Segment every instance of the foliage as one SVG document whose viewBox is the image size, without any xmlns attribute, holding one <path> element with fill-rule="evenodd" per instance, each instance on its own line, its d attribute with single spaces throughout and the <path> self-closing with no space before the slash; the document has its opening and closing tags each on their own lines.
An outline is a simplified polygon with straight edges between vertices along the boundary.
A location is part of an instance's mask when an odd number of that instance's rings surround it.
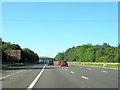
<svg viewBox="0 0 120 90">
<path fill-rule="evenodd" d="M 24 63 L 25 62 L 35 63 L 38 62 L 39 58 L 37 54 L 38 53 L 36 53 L 33 51 L 27 48 L 22 49 L 18 44 L 11 44 L 10 42 L 6 42 L 2 41 L 2 61 L 5 62 L 12 62 L 6 57 L 8 56 L 7 51 L 10 50 L 21 50 L 21 58 L 20 62 Z"/>
<path fill-rule="evenodd" d="M 59 54 L 55 56 L 57 57 L 55 57 L 58 61 L 63 60 L 64 60 L 64 53 L 57 53 Z"/>
<path fill-rule="evenodd" d="M 118 47 L 114 47 L 109 45 L 110 44 L 104 43 L 102 44 L 104 45 L 93 45 L 89 44 L 75 47 L 69 48 L 64 52 L 60 53 L 57 54 L 55 58 L 55 60 L 63 60 L 60 58 L 64 58 L 65 60 L 72 61 L 87 62 L 116 62 L 120 61 L 120 58 L 118 57 L 120 50 L 120 44 L 119 46 L 119 50 Z"/>
<path fill-rule="evenodd" d="M 39 61 L 39 57 L 38 57 L 37 53 L 33 53 L 35 52 L 27 48 L 23 48 L 24 60 L 28 62 L 38 62 Z"/>
</svg>

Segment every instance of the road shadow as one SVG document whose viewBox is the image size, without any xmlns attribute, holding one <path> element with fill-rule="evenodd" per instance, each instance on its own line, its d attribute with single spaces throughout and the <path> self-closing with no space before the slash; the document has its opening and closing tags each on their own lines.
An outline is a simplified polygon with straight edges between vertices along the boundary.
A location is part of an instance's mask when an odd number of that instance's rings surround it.
<svg viewBox="0 0 120 90">
<path fill-rule="evenodd" d="M 6 70 L 36 70 L 43 69 L 43 68 L 43 66 L 30 67 L 24 67 L 20 66 L 22 67 L 15 67 L 3 68 L 1 69 L 5 71 Z M 46 66 L 44 69 L 54 69 L 61 68 L 59 66 Z"/>
</svg>

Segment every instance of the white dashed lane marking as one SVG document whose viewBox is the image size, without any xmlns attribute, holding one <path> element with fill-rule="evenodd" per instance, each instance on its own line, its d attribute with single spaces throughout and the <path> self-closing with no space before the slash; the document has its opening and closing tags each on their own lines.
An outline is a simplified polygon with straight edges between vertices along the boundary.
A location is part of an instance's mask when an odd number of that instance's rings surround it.
<svg viewBox="0 0 120 90">
<path fill-rule="evenodd" d="M 100 72 L 105 72 L 106 73 L 108 71 L 102 71 Z"/>
<path fill-rule="evenodd" d="M 71 73 L 74 73 L 72 70 Z"/>
<path fill-rule="evenodd" d="M 84 76 L 80 76 L 84 79 L 87 80 L 88 78 Z"/>
<path fill-rule="evenodd" d="M 90 68 L 88 68 L 88 70 L 93 70 Z"/>
<path fill-rule="evenodd" d="M 66 69 L 65 69 L 66 71 L 68 70 Z"/>
</svg>

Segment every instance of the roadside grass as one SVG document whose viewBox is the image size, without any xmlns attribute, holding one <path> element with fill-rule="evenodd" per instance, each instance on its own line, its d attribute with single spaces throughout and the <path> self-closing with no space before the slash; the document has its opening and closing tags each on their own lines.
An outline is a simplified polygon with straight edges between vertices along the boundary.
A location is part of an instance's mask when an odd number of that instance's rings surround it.
<svg viewBox="0 0 120 90">
<path fill-rule="evenodd" d="M 22 66 L 26 65 L 22 63 L 10 62 L 3 62 L 1 66 L 2 66 L 3 69 L 7 68 L 11 68 L 15 66 Z"/>
<path fill-rule="evenodd" d="M 120 63 L 119 65 L 117 64 L 113 65 L 115 64 L 107 64 L 107 68 L 111 68 L 120 69 Z M 101 67 L 102 69 L 103 65 L 104 64 L 85 64 L 82 66 L 90 66 L 97 67 Z M 80 63 L 68 63 L 71 65 L 83 65 Z"/>
<path fill-rule="evenodd" d="M 103 67 L 103 64 L 88 64 L 88 66 L 94 66 L 99 67 Z"/>
<path fill-rule="evenodd" d="M 2 68 L 11 68 L 11 66 L 3 65 L 2 64 Z"/>
<path fill-rule="evenodd" d="M 112 64 L 108 65 L 108 68 L 116 68 L 120 69 L 120 65 L 110 65 Z"/>
<path fill-rule="evenodd" d="M 116 64 L 117 65 L 112 64 L 108 64 L 107 67 L 108 68 L 113 68 L 120 69 L 120 65 Z M 94 66 L 99 67 L 103 67 L 103 64 L 90 64 L 87 66 Z"/>
</svg>

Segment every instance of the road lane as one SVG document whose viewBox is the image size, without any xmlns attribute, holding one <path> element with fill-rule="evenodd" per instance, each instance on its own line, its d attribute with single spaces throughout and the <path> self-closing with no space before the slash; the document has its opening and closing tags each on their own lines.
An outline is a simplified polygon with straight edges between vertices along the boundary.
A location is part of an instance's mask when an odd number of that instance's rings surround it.
<svg viewBox="0 0 120 90">
<path fill-rule="evenodd" d="M 19 66 L 14 66 L 10 68 L 3 69 L 2 72 L 2 77 L 3 77 L 7 75 L 9 75 L 13 73 L 19 72 L 21 70 L 36 69 L 39 68 L 37 69 L 41 68 L 37 66 L 41 64 L 33 64 L 31 65 Z M 43 66 L 43 65 L 42 64 L 42 66 Z"/>
<path fill-rule="evenodd" d="M 52 67 L 54 68 L 47 70 L 49 69 L 46 69 L 42 76 L 38 81 L 34 88 L 118 88 L 118 75 L 117 71 L 113 70 L 114 71 L 110 70 L 107 70 L 111 73 L 112 71 L 112 74 L 107 74 L 106 76 L 106 73 L 100 71 L 104 69 L 96 68 L 92 68 L 91 71 L 87 68 L 89 67 L 82 67 L 82 69 L 77 66 L 73 66 L 71 65 L 68 67 L 62 67 L 62 68 L 58 66 L 57 65 L 57 69 L 55 66 L 50 66 L 48 67 Z"/>
<path fill-rule="evenodd" d="M 33 87 L 36 88 L 79 88 L 84 87 L 85 89 L 85 83 L 83 84 L 82 85 L 81 80 L 77 79 L 79 78 L 73 77 L 72 73 L 69 73 L 65 71 L 65 70 L 58 66 L 56 67 L 52 66 L 48 66 L 53 68 L 49 69 L 45 69 L 44 73 L 42 75 L 40 79 L 39 77 L 39 79 L 35 86 Z"/>
<path fill-rule="evenodd" d="M 61 67 L 55 64 L 54 66 L 46 66 L 44 70 L 44 71 L 41 76 L 36 83 L 33 88 L 118 88 L 118 71 L 116 70 L 101 68 L 88 67 L 75 65 L 69 65 L 69 67 Z M 38 64 L 37 65 L 33 65 L 21 67 L 16 67 L 12 70 L 7 70 L 12 72 L 7 72 L 7 74 L 2 75 L 4 76 L 10 74 L 13 72 L 23 71 L 19 73 L 8 77 L 3 79 L 3 88 L 25 88 L 27 89 L 30 84 L 31 84 L 41 71 L 44 65 Z"/>
<path fill-rule="evenodd" d="M 90 79 L 85 83 L 89 86 L 86 87 L 95 88 L 93 87 L 100 88 L 98 87 L 102 88 L 100 87 L 107 88 L 117 88 L 118 86 L 118 70 L 107 69 L 101 68 L 94 68 L 94 66 L 90 72 L 88 69 L 90 67 L 78 66 L 72 65 L 71 67 L 70 65 L 68 71 L 72 71 L 71 70 L 75 72 L 75 77 L 84 76 L 88 77 Z M 107 73 L 105 72 L 100 72 L 103 71 L 107 71 Z M 82 67 L 82 69 L 80 68 L 78 67 Z"/>
<path fill-rule="evenodd" d="M 42 74 L 46 66 L 46 63 L 43 68 L 37 76 L 29 86 L 28 88 L 33 88 L 33 87 L 36 83 Z"/>
<path fill-rule="evenodd" d="M 2 80 L 2 88 L 27 88 L 34 79 L 38 74 L 41 70 L 43 66 L 44 65 L 33 65 L 29 66 L 24 67 L 26 68 L 20 67 L 19 66 L 19 70 L 16 71 L 18 71 L 25 70 L 17 74 L 13 75 L 9 77 L 7 77 L 3 79 Z M 14 69 L 12 70 L 15 70 L 15 66 Z M 17 68 L 18 70 L 18 67 Z"/>
<path fill-rule="evenodd" d="M 1 77 L 0 76 L 0 80 L 8 77 L 12 76 L 21 72 L 25 70 L 21 70 L 19 71 L 14 73 Z"/>
<path fill-rule="evenodd" d="M 101 72 L 106 72 L 109 74 L 109 77 L 118 77 L 118 70 L 117 69 L 113 69 L 103 68 L 98 68 L 94 67 L 84 66 L 78 65 L 80 66 L 76 65 L 70 65 L 70 69 L 73 70 L 73 69 L 77 71 L 82 71 L 80 72 L 84 73 L 88 72 L 88 70 L 91 72 L 100 73 L 101 75 Z M 79 66 L 80 69 L 78 69 Z M 104 73 L 104 74 L 105 74 L 106 73 Z"/>
</svg>

